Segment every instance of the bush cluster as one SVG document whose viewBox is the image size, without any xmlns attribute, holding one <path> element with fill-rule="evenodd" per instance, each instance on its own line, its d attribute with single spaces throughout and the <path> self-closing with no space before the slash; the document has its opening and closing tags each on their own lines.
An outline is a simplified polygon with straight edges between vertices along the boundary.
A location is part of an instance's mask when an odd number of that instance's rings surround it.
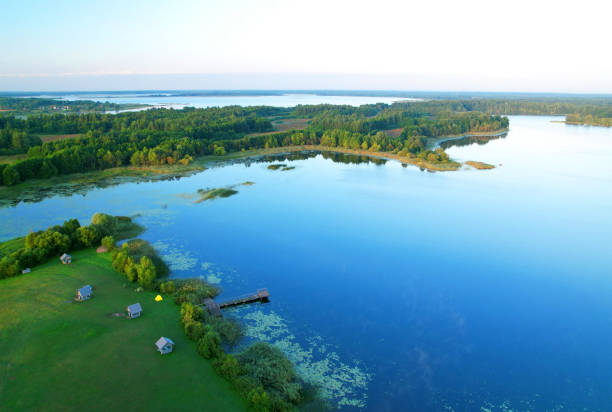
<svg viewBox="0 0 612 412">
<path fill-rule="evenodd" d="M 292 364 L 280 350 L 264 342 L 258 342 L 236 355 L 227 353 L 225 349 L 232 349 L 244 336 L 242 327 L 235 319 L 212 317 L 200 304 L 205 297 L 215 297 L 217 290 L 204 282 L 196 279 L 176 281 L 167 281 L 159 285 L 160 292 L 173 293 L 175 302 L 180 305 L 181 320 L 186 336 L 195 342 L 198 353 L 203 357 L 212 361 L 216 372 L 231 383 L 248 401 L 255 411 L 292 411 L 305 399 L 305 386 L 296 373 Z"/>
<path fill-rule="evenodd" d="M 64 253 L 85 248 L 97 246 L 104 237 L 108 237 L 106 243 L 114 242 L 113 236 L 117 228 L 117 218 L 103 213 L 96 213 L 92 218 L 92 223 L 88 226 L 81 226 L 77 219 L 71 219 L 66 221 L 61 225 L 52 226 L 45 231 L 31 232 L 25 237 L 24 247 L 0 259 L 0 279 L 19 275 L 24 268 L 31 268 L 46 261 L 52 257 L 58 257 Z"/>
<path fill-rule="evenodd" d="M 138 282 L 142 287 L 150 289 L 154 286 L 158 275 L 158 270 L 152 259 L 148 256 L 144 255 L 138 259 L 133 254 L 130 246 L 130 242 L 125 242 L 122 247 L 114 250 L 113 253 L 112 265 L 116 270 L 125 275 L 130 282 Z"/>
</svg>

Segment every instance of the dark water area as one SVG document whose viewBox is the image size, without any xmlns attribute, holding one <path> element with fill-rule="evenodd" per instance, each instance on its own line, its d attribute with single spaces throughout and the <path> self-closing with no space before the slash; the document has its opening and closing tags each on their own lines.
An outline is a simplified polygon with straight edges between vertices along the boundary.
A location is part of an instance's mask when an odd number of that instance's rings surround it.
<svg viewBox="0 0 612 412">
<path fill-rule="evenodd" d="M 512 117 L 508 136 L 483 143 L 471 142 L 447 148 L 452 158 L 462 161 L 478 160 L 499 166 L 486 172 L 467 168 L 456 172 L 428 173 L 396 162 L 314 152 L 252 159 L 220 166 L 177 180 L 122 184 L 0 209 L 0 239 L 6 239 L 76 217 L 86 224 L 94 211 L 133 216 L 148 229 L 141 237 L 151 242 L 169 263 L 173 277 L 201 277 L 222 287 L 221 300 L 266 287 L 271 294 L 271 303 L 233 309 L 227 313 L 248 325 L 247 340 L 265 339 L 285 351 L 305 379 L 320 384 L 324 394 L 346 410 L 397 411 L 611 410 L 612 406 L 612 274 L 610 268 L 612 221 L 612 129 L 551 124 L 552 117 Z M 198 189 L 232 186 L 238 194 L 196 203 Z M 278 162 L 296 169 L 271 171 L 267 166 Z"/>
</svg>

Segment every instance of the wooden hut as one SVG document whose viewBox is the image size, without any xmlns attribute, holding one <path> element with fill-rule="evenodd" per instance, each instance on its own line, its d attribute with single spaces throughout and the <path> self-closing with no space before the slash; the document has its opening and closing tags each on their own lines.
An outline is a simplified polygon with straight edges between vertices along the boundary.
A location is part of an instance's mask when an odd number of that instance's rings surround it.
<svg viewBox="0 0 612 412">
<path fill-rule="evenodd" d="M 129 319 L 140 317 L 142 310 L 140 303 L 136 303 L 127 307 L 127 315 Z"/>
<path fill-rule="evenodd" d="M 170 339 L 162 336 L 155 344 L 157 348 L 157 349 L 162 355 L 165 354 L 169 353 L 173 351 L 173 346 L 176 344 Z"/>
<path fill-rule="evenodd" d="M 77 289 L 76 294 L 76 300 L 79 301 L 84 301 L 90 299 L 92 294 L 92 288 L 90 285 L 86 285 L 81 288 Z"/>
</svg>

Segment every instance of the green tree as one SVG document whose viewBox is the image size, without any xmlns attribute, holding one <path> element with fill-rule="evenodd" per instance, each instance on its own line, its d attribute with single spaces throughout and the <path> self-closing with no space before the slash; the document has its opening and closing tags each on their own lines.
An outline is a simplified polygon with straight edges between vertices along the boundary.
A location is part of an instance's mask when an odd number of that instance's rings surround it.
<svg viewBox="0 0 612 412">
<path fill-rule="evenodd" d="M 3 180 L 4 185 L 9 186 L 14 185 L 20 182 L 20 175 L 19 173 L 14 166 L 9 166 L 4 169 L 2 174 Z"/>
<path fill-rule="evenodd" d="M 90 225 L 90 226 L 79 227 L 76 232 L 79 239 L 82 245 L 86 247 L 93 247 L 97 245 L 101 238 L 101 234 L 99 232 L 95 227 Z"/>
<path fill-rule="evenodd" d="M 157 276 L 156 273 L 156 269 L 151 259 L 146 256 L 142 256 L 138 265 L 137 266 L 138 279 L 138 283 L 142 286 L 146 288 L 150 288 L 153 284 Z"/>
<path fill-rule="evenodd" d="M 117 229 L 118 222 L 116 217 L 103 213 L 95 213 L 92 217 L 92 225 L 95 225 L 96 227 L 102 235 L 111 235 L 116 233 Z"/>
<path fill-rule="evenodd" d="M 112 251 L 115 247 L 115 244 L 116 242 L 114 237 L 109 235 L 110 236 L 106 236 L 101 239 L 101 245 L 107 249 L 108 251 Z"/>
</svg>

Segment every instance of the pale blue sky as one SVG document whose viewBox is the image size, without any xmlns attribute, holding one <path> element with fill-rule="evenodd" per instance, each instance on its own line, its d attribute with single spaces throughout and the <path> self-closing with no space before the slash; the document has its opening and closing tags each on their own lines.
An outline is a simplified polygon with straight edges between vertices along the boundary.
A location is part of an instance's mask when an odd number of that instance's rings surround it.
<svg viewBox="0 0 612 412">
<path fill-rule="evenodd" d="M 0 1 L 0 35 L 2 39 L 0 54 L 0 90 L 223 89 L 321 89 L 485 90 L 493 91 L 612 92 L 612 64 L 609 23 L 612 8 L 608 1 L 584 0 L 580 2 L 518 0 L 504 3 L 487 0 L 444 1 L 338 0 L 283 1 L 277 0 L 247 1 L 67 1 Z"/>
</svg>

